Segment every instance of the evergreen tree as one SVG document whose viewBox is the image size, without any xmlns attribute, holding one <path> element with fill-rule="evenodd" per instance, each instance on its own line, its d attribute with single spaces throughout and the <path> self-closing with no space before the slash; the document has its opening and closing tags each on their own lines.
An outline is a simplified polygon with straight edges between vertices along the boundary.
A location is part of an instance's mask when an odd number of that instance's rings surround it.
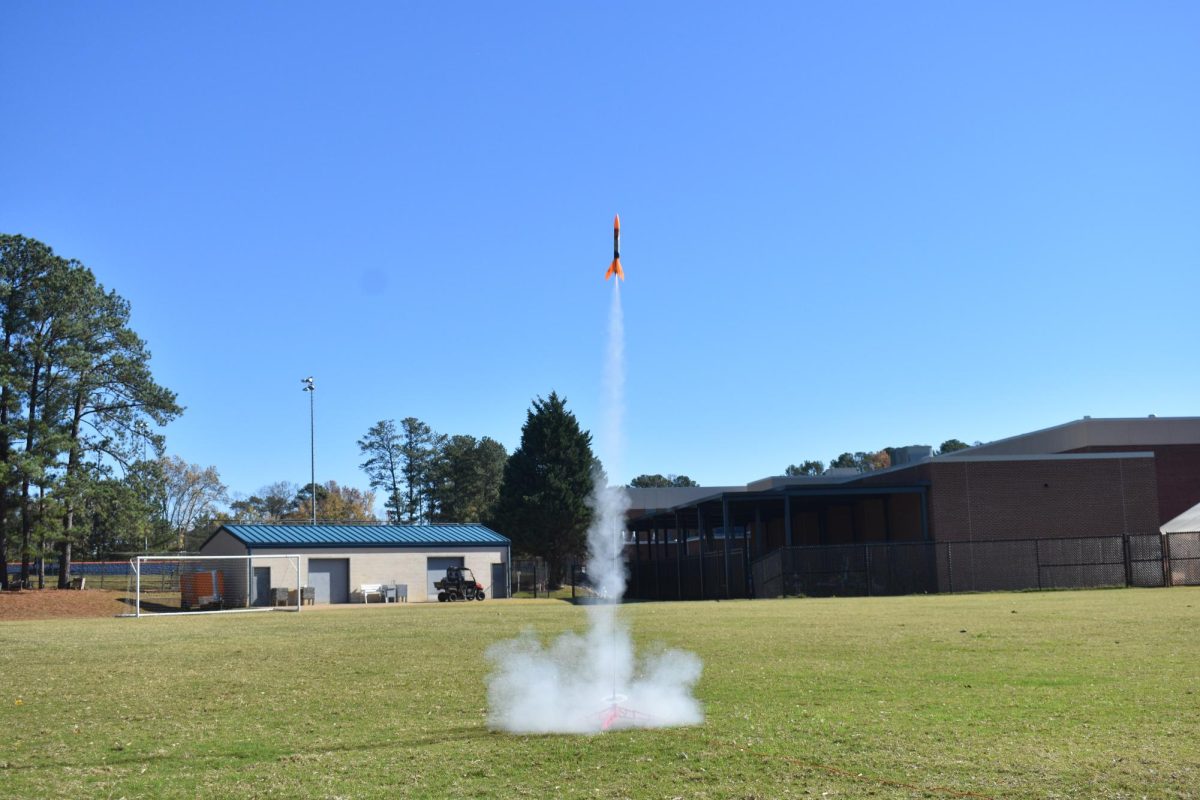
<svg viewBox="0 0 1200 800">
<path fill-rule="evenodd" d="M 628 485 L 633 488 L 679 488 L 698 487 L 699 483 L 684 475 L 643 474 L 636 477 Z"/>
<path fill-rule="evenodd" d="M 164 485 L 161 467 L 157 461 L 143 461 L 130 464 L 122 478 L 112 477 L 109 470 L 88 465 L 89 476 L 83 492 L 76 497 L 76 534 L 85 559 L 103 560 L 133 552 L 151 552 L 177 545 L 177 539 L 162 514 Z"/>
<path fill-rule="evenodd" d="M 381 420 L 370 428 L 365 436 L 357 442 L 361 453 L 366 459 L 359 467 L 368 474 L 370 488 L 383 490 L 386 498 L 384 505 L 392 522 L 398 524 L 403 517 L 405 502 L 402 488 L 405 480 L 404 466 L 404 443 L 393 420 Z"/>
<path fill-rule="evenodd" d="M 456 435 L 449 438 L 439 452 L 432 471 L 431 492 L 432 519 L 441 522 L 458 522 L 479 521 L 489 518 L 499 495 L 507 454 L 503 445 L 486 436 L 479 440 L 470 435 Z"/>
<path fill-rule="evenodd" d="M 127 470 L 142 456 L 147 446 L 156 453 L 162 452 L 163 437 L 150 426 L 164 426 L 182 412 L 173 393 L 154 382 L 148 364 L 150 356 L 143 341 L 128 326 L 131 306 L 117 294 L 106 291 L 87 274 L 78 291 L 82 309 L 81 324 L 71 357 L 66 360 L 69 377 L 66 393 L 67 406 L 61 422 L 69 449 L 60 491 L 64 503 L 62 533 L 59 545 L 59 589 L 69 586 L 72 547 L 79 538 L 75 531 L 75 513 L 88 476 L 84 459 L 90 456 L 94 461 L 112 460 Z"/>
<path fill-rule="evenodd" d="M 434 466 L 438 453 L 446 440 L 445 436 L 437 434 L 425 423 L 413 417 L 401 420 L 401 469 L 405 483 L 405 492 L 402 519 L 415 522 L 429 520 Z"/>
<path fill-rule="evenodd" d="M 565 400 L 552 391 L 548 398 L 534 400 L 522 430 L 521 444 L 506 463 L 493 525 L 511 539 L 517 553 L 545 558 L 549 566 L 551 583 L 558 586 L 570 560 L 582 558 L 586 552 L 586 532 L 593 513 L 587 501 L 592 491 L 595 460 L 591 448 L 591 434 L 581 429 L 575 416 L 566 409 Z"/>
<path fill-rule="evenodd" d="M 19 236 L 0 235 L 0 588 L 8 588 L 8 557 L 10 524 L 20 472 L 18 465 L 20 451 L 18 443 L 22 428 L 22 413 L 28 377 L 21 351 L 30 329 L 33 301 L 37 288 L 56 258 L 48 246 L 36 241 Z"/>
<path fill-rule="evenodd" d="M 106 291 L 84 265 L 59 257 L 45 244 L 20 236 L 0 235 L 0 585 L 6 581 L 10 532 L 19 524 L 20 581 L 28 583 L 31 554 L 36 550 L 44 559 L 52 545 L 59 550 L 59 587 L 68 585 L 72 546 L 87 536 L 87 530 L 76 530 L 76 517 L 89 493 L 91 481 L 110 480 L 113 466 L 126 470 L 150 447 L 159 454 L 163 438 L 153 431 L 181 413 L 173 394 L 152 381 L 145 345 L 129 327 L 130 305 L 115 293 Z"/>
<path fill-rule="evenodd" d="M 854 454 L 849 452 L 844 452 L 831 461 L 830 466 L 831 469 L 844 469 L 853 468 L 857 469 L 859 465 L 855 458 Z"/>
</svg>

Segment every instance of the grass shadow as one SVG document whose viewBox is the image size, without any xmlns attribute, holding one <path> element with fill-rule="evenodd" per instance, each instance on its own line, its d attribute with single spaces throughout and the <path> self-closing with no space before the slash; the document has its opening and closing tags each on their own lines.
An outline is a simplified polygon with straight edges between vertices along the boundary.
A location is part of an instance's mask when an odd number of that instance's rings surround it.
<svg viewBox="0 0 1200 800">
<path fill-rule="evenodd" d="M 140 604 L 141 609 L 148 613 L 179 613 L 183 611 L 182 607 L 177 605 L 168 605 L 147 600 L 143 600 Z M 131 608 L 137 608 L 136 598 L 126 597 L 118 598 L 120 602 Z"/>
</svg>

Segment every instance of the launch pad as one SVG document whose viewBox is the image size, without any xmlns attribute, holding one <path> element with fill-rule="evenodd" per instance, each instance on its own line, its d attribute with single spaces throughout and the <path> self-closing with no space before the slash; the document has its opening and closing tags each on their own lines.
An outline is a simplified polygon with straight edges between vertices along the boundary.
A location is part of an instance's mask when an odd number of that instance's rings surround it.
<svg viewBox="0 0 1200 800">
<path fill-rule="evenodd" d="M 624 695 L 614 694 L 604 698 L 605 708 L 591 717 L 598 721 L 600 731 L 607 731 L 615 728 L 652 726 L 655 722 L 654 717 L 627 706 L 628 698 Z"/>
</svg>

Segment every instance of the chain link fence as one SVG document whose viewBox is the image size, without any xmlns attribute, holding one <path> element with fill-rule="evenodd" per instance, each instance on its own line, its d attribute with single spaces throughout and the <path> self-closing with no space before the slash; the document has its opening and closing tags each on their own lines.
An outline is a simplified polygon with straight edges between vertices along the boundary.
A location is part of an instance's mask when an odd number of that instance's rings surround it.
<svg viewBox="0 0 1200 800">
<path fill-rule="evenodd" d="M 741 598 L 754 596 L 751 588 L 756 577 L 748 579 L 745 555 L 742 548 L 731 548 L 727 559 L 723 550 L 675 558 L 641 560 L 628 563 L 629 575 L 625 598 L 648 600 L 680 600 Z"/>
<path fill-rule="evenodd" d="M 102 561 L 73 561 L 70 566 L 70 575 L 77 586 L 81 585 L 85 588 L 126 590 L 129 586 L 129 579 L 132 569 L 129 559 Z M 162 583 L 164 590 L 178 587 L 178 570 L 175 565 L 163 563 L 154 565 L 144 572 L 142 576 L 152 575 L 153 579 Z M 58 562 L 47 560 L 45 566 L 46 587 L 57 586 Z M 10 564 L 8 567 L 11 585 L 15 587 L 20 571 L 20 564 Z M 32 584 L 36 587 L 36 572 L 31 570 Z"/>
<path fill-rule="evenodd" d="M 893 543 L 783 548 L 753 562 L 755 597 L 772 597 L 788 595 L 826 596 L 881 595 L 945 592 L 1089 588 L 1135 586 L 1200 585 L 1200 534 L 1147 535 L 957 542 Z"/>
<path fill-rule="evenodd" d="M 1200 585 L 1200 533 L 1174 533 L 1166 536 L 1167 558 L 1169 566 L 1169 581 L 1171 585 Z"/>
<path fill-rule="evenodd" d="M 533 598 L 550 596 L 548 584 L 549 578 L 549 571 L 547 563 L 542 559 L 515 559 L 511 562 L 509 575 L 510 585 L 510 597 L 517 598 Z"/>
</svg>

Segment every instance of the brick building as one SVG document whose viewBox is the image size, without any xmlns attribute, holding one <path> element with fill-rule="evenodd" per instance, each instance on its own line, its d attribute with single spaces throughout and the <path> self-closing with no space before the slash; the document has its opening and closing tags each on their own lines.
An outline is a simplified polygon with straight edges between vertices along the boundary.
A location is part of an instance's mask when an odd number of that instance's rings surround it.
<svg viewBox="0 0 1200 800">
<path fill-rule="evenodd" d="M 781 562 L 781 574 L 802 561 L 811 578 L 803 586 L 833 593 L 877 587 L 884 593 L 1072 585 L 1153 582 L 1166 573 L 1152 553 L 1161 524 L 1200 502 L 1200 418 L 1147 418 L 1135 419 L 1085 419 L 935 457 L 927 448 L 904 448 L 896 465 L 876 472 L 769 478 L 736 488 L 632 490 L 630 561 L 636 583 L 653 584 L 661 597 L 664 572 L 674 572 L 678 596 L 737 596 L 744 590 L 764 594 L 751 576 L 761 560 Z"/>
</svg>

